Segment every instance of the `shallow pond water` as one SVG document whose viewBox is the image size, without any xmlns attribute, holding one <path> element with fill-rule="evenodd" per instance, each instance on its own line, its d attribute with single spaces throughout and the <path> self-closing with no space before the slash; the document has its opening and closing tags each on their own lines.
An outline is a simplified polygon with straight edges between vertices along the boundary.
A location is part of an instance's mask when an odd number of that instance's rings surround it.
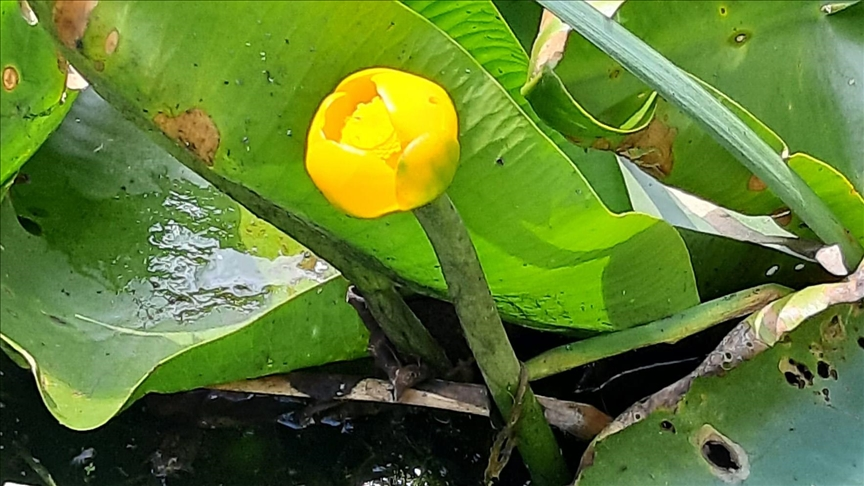
<svg viewBox="0 0 864 486">
<path fill-rule="evenodd" d="M 269 398 L 212 396 L 205 392 L 167 397 L 152 397 L 140 401 L 101 428 L 87 432 L 76 432 L 59 425 L 44 407 L 28 371 L 19 368 L 4 355 L 0 359 L 0 404 L 0 480 L 29 485 L 46 484 L 35 469 L 44 468 L 60 486 L 89 485 L 263 485 L 480 485 L 493 432 L 488 418 L 394 406 L 377 414 L 330 425 L 320 424 L 297 431 L 274 421 L 282 406 L 290 408 L 292 403 L 280 404 Z M 517 460 L 508 467 L 508 479 L 501 484 L 526 484 L 527 477 Z"/>
</svg>

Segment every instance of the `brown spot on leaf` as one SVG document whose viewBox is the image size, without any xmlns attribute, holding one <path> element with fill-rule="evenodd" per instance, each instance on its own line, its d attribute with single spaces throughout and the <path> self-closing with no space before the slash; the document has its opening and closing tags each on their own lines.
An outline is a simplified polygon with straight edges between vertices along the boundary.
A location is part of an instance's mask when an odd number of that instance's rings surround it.
<svg viewBox="0 0 864 486">
<path fill-rule="evenodd" d="M 100 60 L 98 60 L 94 62 L 94 68 L 97 72 L 101 72 L 104 71 L 104 66 L 105 68 L 104 62 Z"/>
<path fill-rule="evenodd" d="M 839 316 L 834 315 L 830 320 L 823 322 L 820 328 L 821 336 L 824 342 L 831 343 L 843 341 L 846 337 L 845 327 Z"/>
<path fill-rule="evenodd" d="M 107 55 L 112 55 L 116 51 L 119 41 L 119 33 L 116 28 L 111 30 L 107 36 L 106 36 L 104 48 Z"/>
<path fill-rule="evenodd" d="M 770 216 L 778 225 L 783 226 L 787 226 L 791 223 L 792 219 L 792 214 L 790 208 L 783 207 L 774 211 Z"/>
<path fill-rule="evenodd" d="M 83 37 L 89 21 L 90 14 L 99 2 L 96 0 L 56 0 L 53 9 L 53 19 L 58 36 L 62 43 L 70 48 L 76 48 L 79 42 Z"/>
<path fill-rule="evenodd" d="M 602 138 L 598 138 L 592 143 L 591 148 L 607 151 L 613 147 L 611 143 L 608 139 L 600 137 Z"/>
<path fill-rule="evenodd" d="M 20 77 L 18 71 L 15 67 L 10 65 L 3 68 L 2 75 L 2 81 L 3 87 L 5 91 L 9 92 L 15 89 L 19 83 Z"/>
<path fill-rule="evenodd" d="M 57 52 L 57 64 L 58 70 L 62 73 L 67 74 L 68 72 L 68 68 L 69 64 L 65 58 L 61 53 Z"/>
<path fill-rule="evenodd" d="M 219 132 L 215 124 L 207 113 L 200 109 L 194 108 L 174 117 L 170 117 L 160 112 L 152 119 L 165 135 L 181 143 L 190 150 L 208 166 L 212 166 L 216 151 L 220 142 Z"/>
<path fill-rule="evenodd" d="M 748 190 L 756 192 L 760 192 L 766 190 L 767 186 L 762 180 L 755 175 L 751 175 L 748 181 Z"/>
<path fill-rule="evenodd" d="M 655 178 L 662 179 L 670 174 L 674 164 L 672 147 L 678 130 L 669 127 L 655 117 L 646 128 L 635 133 L 628 135 L 618 148 L 618 153 L 628 158 Z"/>
</svg>

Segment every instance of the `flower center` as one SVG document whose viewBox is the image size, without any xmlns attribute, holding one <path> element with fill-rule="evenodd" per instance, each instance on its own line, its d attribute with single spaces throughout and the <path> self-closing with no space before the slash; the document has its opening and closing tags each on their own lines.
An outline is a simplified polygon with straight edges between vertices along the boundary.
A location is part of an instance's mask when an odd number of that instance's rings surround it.
<svg viewBox="0 0 864 486">
<path fill-rule="evenodd" d="M 358 104 L 352 115 L 348 117 L 342 130 L 340 143 L 348 145 L 371 152 L 386 162 L 390 167 L 395 169 L 401 154 L 401 145 L 385 105 L 380 97 L 376 96 L 370 102 Z"/>
</svg>

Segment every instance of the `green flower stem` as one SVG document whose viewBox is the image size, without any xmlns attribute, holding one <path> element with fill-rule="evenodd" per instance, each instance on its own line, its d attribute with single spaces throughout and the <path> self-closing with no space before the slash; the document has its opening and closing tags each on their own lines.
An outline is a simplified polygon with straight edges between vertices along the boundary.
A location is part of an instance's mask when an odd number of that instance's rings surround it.
<svg viewBox="0 0 864 486">
<path fill-rule="evenodd" d="M 450 297 L 454 305 L 466 338 L 494 401 L 505 419 L 510 417 L 519 383 L 521 366 L 506 334 L 469 234 L 446 192 L 433 202 L 414 211 L 438 257 Z M 570 478 L 554 436 L 530 387 L 525 392 L 521 417 L 515 431 L 517 446 L 535 484 L 542 486 L 559 486 L 566 483 Z"/>
<path fill-rule="evenodd" d="M 855 269 L 864 255 L 864 250 L 854 237 L 848 232 L 824 202 L 813 191 L 783 160 L 779 155 L 742 121 L 683 71 L 625 28 L 582 1 L 538 0 L 538 2 L 678 108 L 688 115 L 762 181 L 827 244 L 837 244 L 842 252 L 847 269 Z"/>
<path fill-rule="evenodd" d="M 366 300 L 369 310 L 391 342 L 401 353 L 418 357 L 435 370 L 443 373 L 453 368 L 444 350 L 410 309 L 396 290 L 391 280 L 384 274 L 364 264 L 354 250 L 264 199 L 238 184 L 229 181 L 208 170 L 197 171 L 218 188 L 246 207 L 257 216 L 271 223 L 336 268 L 360 290 Z M 185 152 L 166 146 L 183 162 L 194 162 Z"/>
<path fill-rule="evenodd" d="M 769 303 L 789 294 L 792 290 L 786 287 L 774 284 L 766 284 L 731 294 L 688 309 L 672 316 L 644 325 L 626 330 L 587 339 L 558 347 L 545 352 L 533 358 L 526 363 L 530 380 L 537 380 L 606 358 L 624 353 L 631 350 L 662 343 L 673 343 L 720 323 L 755 312 Z"/>
<path fill-rule="evenodd" d="M 388 278 L 362 267 L 348 264 L 338 268 L 348 268 L 342 272 L 361 292 L 371 313 L 394 346 L 402 353 L 417 356 L 442 375 L 452 370 L 452 364 L 441 347 L 409 307 Z"/>
</svg>

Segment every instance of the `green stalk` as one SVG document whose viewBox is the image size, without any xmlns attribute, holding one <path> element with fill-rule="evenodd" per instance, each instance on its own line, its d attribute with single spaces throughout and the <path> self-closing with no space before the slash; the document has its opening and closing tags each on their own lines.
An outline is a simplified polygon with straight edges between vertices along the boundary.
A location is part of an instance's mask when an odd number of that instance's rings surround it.
<svg viewBox="0 0 864 486">
<path fill-rule="evenodd" d="M 369 310 L 387 337 L 401 353 L 418 357 L 425 363 L 442 375 L 451 370 L 453 366 L 445 352 L 410 308 L 387 277 L 345 259 L 340 265 L 334 264 L 360 291 L 366 301 Z"/>
<path fill-rule="evenodd" d="M 688 309 L 672 316 L 644 325 L 622 331 L 595 337 L 554 348 L 531 359 L 526 363 L 530 380 L 537 380 L 606 358 L 651 345 L 666 343 L 673 343 L 723 322 L 755 312 L 771 302 L 791 293 L 792 289 L 774 284 L 766 284 L 731 294 Z"/>
<path fill-rule="evenodd" d="M 469 234 L 446 192 L 433 202 L 414 211 L 439 259 L 450 297 L 454 305 L 466 338 L 494 401 L 505 419 L 511 416 L 518 387 L 521 367 L 506 334 Z M 569 481 L 569 474 L 554 436 L 530 387 L 525 392 L 520 418 L 515 430 L 517 446 L 535 484 L 542 486 L 559 486 Z"/>
<path fill-rule="evenodd" d="M 584 1 L 536 0 L 542 5 L 678 108 L 688 115 L 762 181 L 827 244 L 837 244 L 842 252 L 847 269 L 854 269 L 864 256 L 864 250 L 858 242 L 844 227 L 828 207 L 796 173 L 792 171 L 778 154 L 745 124 L 682 70 L 623 27 L 605 16 Z"/>
</svg>

